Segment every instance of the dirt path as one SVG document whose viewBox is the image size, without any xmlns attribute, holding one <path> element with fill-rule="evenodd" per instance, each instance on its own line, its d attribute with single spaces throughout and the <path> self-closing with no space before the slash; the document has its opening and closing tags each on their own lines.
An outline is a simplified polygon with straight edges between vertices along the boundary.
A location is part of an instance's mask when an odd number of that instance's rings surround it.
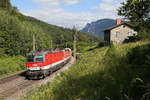
<svg viewBox="0 0 150 100">
<path fill-rule="evenodd" d="M 60 72 L 68 69 L 73 63 L 73 58 L 72 58 L 69 63 L 67 63 L 64 67 L 50 75 L 51 76 L 44 78 L 46 79 L 40 80 L 29 80 L 25 79 L 24 74 L 26 72 L 21 72 L 23 73 L 13 75 L 0 79 L 0 98 L 8 100 L 19 100 L 20 96 L 21 96 L 25 95 L 28 91 L 34 88 L 38 85 L 47 84 L 45 83 L 50 82 L 58 75 L 59 75 Z"/>
</svg>

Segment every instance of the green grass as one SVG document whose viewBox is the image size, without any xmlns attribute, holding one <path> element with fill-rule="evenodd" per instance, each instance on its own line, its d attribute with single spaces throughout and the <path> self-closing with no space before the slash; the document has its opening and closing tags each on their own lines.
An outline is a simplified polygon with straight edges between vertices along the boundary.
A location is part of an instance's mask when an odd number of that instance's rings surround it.
<svg viewBox="0 0 150 100">
<path fill-rule="evenodd" d="M 150 77 L 149 79 L 150 73 L 150 43 L 148 40 L 147 42 L 143 42 L 131 43 L 114 47 L 112 46 L 111 48 L 107 47 L 91 49 L 80 56 L 78 58 L 77 64 L 73 65 L 69 70 L 61 73 L 61 75 L 56 78 L 55 78 L 53 82 L 46 85 L 40 87 L 35 90 L 30 91 L 24 99 L 31 100 L 147 100 L 146 97 L 149 98 L 150 90 Z"/>
<path fill-rule="evenodd" d="M 14 73 L 21 70 L 25 69 L 25 58 L 22 56 L 12 56 L 14 57 L 8 56 L 4 56 L 0 58 L 0 75 L 3 76 L 1 75 L 6 75 Z"/>
</svg>

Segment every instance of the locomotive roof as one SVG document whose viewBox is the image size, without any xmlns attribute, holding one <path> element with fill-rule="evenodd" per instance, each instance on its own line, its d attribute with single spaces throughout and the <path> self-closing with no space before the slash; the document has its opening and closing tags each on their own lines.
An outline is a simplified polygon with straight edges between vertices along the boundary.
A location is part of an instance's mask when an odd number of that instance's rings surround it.
<svg viewBox="0 0 150 100">
<path fill-rule="evenodd" d="M 54 50 L 49 50 L 43 51 L 45 50 L 32 51 L 31 52 L 26 55 L 28 56 L 42 56 L 48 53 L 54 53 L 62 51 L 69 49 L 70 48 L 64 48 L 66 49 L 62 48 L 58 48 Z"/>
</svg>

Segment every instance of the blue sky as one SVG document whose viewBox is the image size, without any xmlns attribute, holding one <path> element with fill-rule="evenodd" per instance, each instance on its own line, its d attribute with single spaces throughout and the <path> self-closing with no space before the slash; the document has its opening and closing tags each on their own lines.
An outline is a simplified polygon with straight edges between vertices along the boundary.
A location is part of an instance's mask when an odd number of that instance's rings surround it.
<svg viewBox="0 0 150 100">
<path fill-rule="evenodd" d="M 112 18 L 114 19 L 118 17 L 116 9 L 121 5 L 119 4 L 125 0 L 11 0 L 13 6 L 17 6 L 20 12 L 24 14 L 24 15 L 31 16 L 49 23 L 50 24 L 52 24 L 64 27 L 71 28 L 75 25 L 76 27 L 80 29 L 84 27 L 86 24 L 91 22 L 94 21 L 105 18 Z"/>
</svg>

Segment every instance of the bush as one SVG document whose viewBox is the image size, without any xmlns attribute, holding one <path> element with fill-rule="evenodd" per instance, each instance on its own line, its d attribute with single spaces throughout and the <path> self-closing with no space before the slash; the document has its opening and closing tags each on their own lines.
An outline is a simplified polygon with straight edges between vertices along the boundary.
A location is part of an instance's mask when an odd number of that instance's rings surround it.
<svg viewBox="0 0 150 100">
<path fill-rule="evenodd" d="M 100 42 L 98 45 L 98 47 L 104 47 L 105 46 L 105 42 L 103 41 L 104 42 Z"/>
<path fill-rule="evenodd" d="M 0 58 L 0 75 L 4 75 L 12 73 L 25 69 L 25 58 L 22 56 L 16 56 L 12 57 L 6 56 L 8 57 L 4 57 Z"/>
<path fill-rule="evenodd" d="M 139 40 L 138 36 L 129 36 L 127 40 L 126 38 L 123 42 L 124 43 L 135 42 L 139 41 Z"/>
<path fill-rule="evenodd" d="M 142 28 L 139 32 L 138 38 L 142 40 L 150 40 L 150 30 L 148 29 L 143 28 L 143 30 Z"/>
</svg>

